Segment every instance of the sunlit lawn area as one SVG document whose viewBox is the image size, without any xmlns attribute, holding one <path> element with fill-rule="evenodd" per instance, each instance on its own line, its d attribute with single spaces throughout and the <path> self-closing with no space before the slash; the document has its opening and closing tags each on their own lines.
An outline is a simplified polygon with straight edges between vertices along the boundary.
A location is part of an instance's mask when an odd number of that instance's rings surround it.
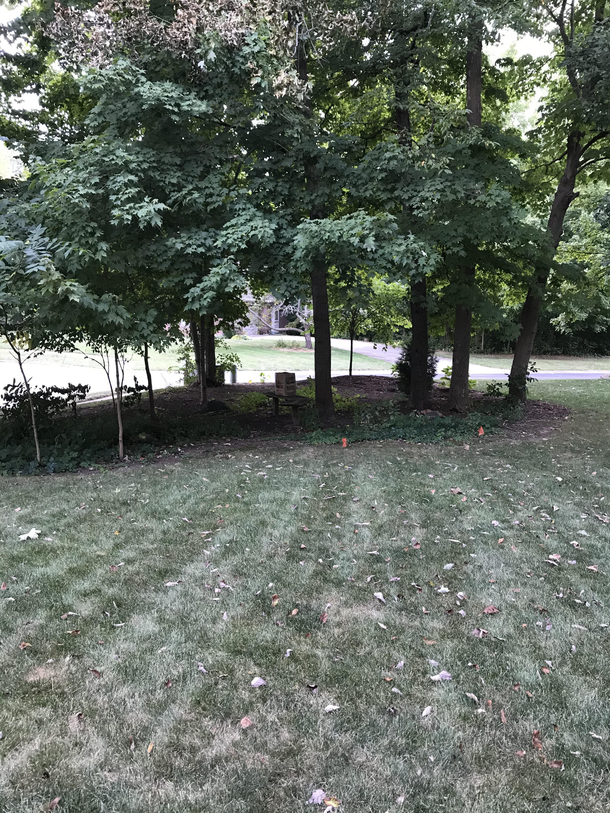
<svg viewBox="0 0 610 813">
<path fill-rule="evenodd" d="M 533 356 L 532 361 L 540 372 L 566 371 L 610 371 L 610 357 L 554 356 Z M 472 364 L 509 371 L 512 363 L 512 355 L 501 354 L 491 355 L 471 354 L 470 359 Z M 449 364 L 451 360 L 451 353 L 444 351 L 440 351 L 436 354 L 443 359 L 447 358 Z"/>
<path fill-rule="evenodd" d="M 300 372 L 314 371 L 314 351 L 305 350 L 304 341 L 296 337 L 287 337 L 284 342 L 288 347 L 278 348 L 274 340 L 237 338 L 227 341 L 231 352 L 239 356 L 243 370 L 276 372 L 286 370 Z M 45 363 L 97 367 L 96 362 L 87 357 L 88 351 L 84 345 L 83 352 L 65 353 L 60 354 L 48 352 L 37 358 L 32 359 L 31 364 Z M 151 369 L 158 370 L 178 369 L 180 363 L 177 350 L 174 346 L 163 353 L 151 349 L 150 356 Z M 391 363 L 354 353 L 353 371 L 379 371 L 390 372 L 392 367 Z M 349 351 L 333 348 L 332 353 L 332 368 L 334 372 L 349 370 Z M 11 360 L 8 347 L 0 342 L 0 362 Z M 144 369 L 143 360 L 135 354 L 131 357 L 131 363 Z M 225 351 L 219 350 L 220 355 Z"/>
<path fill-rule="evenodd" d="M 426 812 L 607 811 L 610 799 L 607 780 L 610 680 L 607 669 L 610 623 L 608 484 L 610 472 L 609 381 L 536 383 L 533 395 L 557 399 L 576 410 L 570 417 L 523 437 L 519 432 L 471 439 L 470 444 L 417 445 L 383 442 L 340 447 L 310 447 L 293 442 L 218 442 L 176 460 L 80 474 L 0 480 L 0 812 L 31 813 L 61 796 L 57 809 L 78 813 L 178 813 L 325 810 L 305 804 L 317 788 L 339 799 L 344 813 Z M 19 540 L 34 527 L 39 538 Z"/>
</svg>

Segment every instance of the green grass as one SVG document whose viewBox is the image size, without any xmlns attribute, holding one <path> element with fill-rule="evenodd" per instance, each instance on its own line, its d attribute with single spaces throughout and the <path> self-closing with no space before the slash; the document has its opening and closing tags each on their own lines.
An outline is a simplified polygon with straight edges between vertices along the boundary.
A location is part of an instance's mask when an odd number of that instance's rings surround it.
<svg viewBox="0 0 610 813">
<path fill-rule="evenodd" d="M 602 357 L 546 356 L 536 356 L 531 359 L 540 372 L 566 371 L 610 371 L 610 357 Z M 509 371 L 512 363 L 512 355 L 501 354 L 495 355 L 489 355 L 471 354 L 470 359 L 472 364 Z M 436 354 L 441 358 L 451 361 L 451 354 L 445 351 L 440 351 Z"/>
<path fill-rule="evenodd" d="M 304 803 L 316 787 L 338 797 L 345 812 L 548 813 L 570 810 L 603 813 L 610 803 L 607 780 L 610 606 L 608 543 L 607 507 L 610 460 L 607 395 L 597 382 L 552 382 L 554 398 L 574 404 L 573 384 L 593 394 L 579 397 L 584 410 L 524 443 L 497 435 L 438 446 L 389 442 L 318 448 L 271 443 L 259 448 L 219 443 L 189 456 L 149 465 L 41 479 L 0 480 L 0 649 L 0 812 L 31 813 L 61 795 L 58 809 L 78 813 L 154 813 L 316 811 Z M 441 669 L 452 673 L 451 682 L 430 681 Z M 39 539 L 18 541 L 32 527 L 41 530 Z M 531 745 L 534 730 L 540 731 L 542 753 Z M 264 677 L 267 686 L 251 688 L 254 676 Z M 471 635 L 476 627 L 489 631 L 482 640 Z M 566 770 L 549 767 L 551 760 L 562 760 Z M 493 604 L 500 613 L 482 613 Z"/>
<path fill-rule="evenodd" d="M 229 341 L 230 348 L 240 356 L 243 370 L 261 370 L 274 372 L 287 370 L 297 372 L 314 372 L 314 351 L 305 351 L 303 339 L 303 349 L 282 349 L 275 347 L 275 341 L 267 339 L 233 339 Z M 354 354 L 353 371 L 379 371 L 390 372 L 392 365 L 387 362 L 358 354 Z M 332 348 L 332 372 L 343 371 L 347 372 L 349 365 L 349 351 Z M 285 337 L 284 341 L 292 343 L 298 341 L 298 337 Z"/>
<path fill-rule="evenodd" d="M 243 370 L 274 372 L 287 370 L 297 372 L 314 372 L 314 351 L 305 351 L 303 342 L 303 349 L 276 349 L 274 340 L 234 339 L 228 342 L 232 352 L 236 352 L 240 357 Z M 33 358 L 28 364 L 58 364 L 98 368 L 97 362 L 85 357 L 85 353 L 61 353 L 46 352 L 43 356 Z M 177 350 L 171 347 L 166 353 L 150 350 L 150 365 L 152 370 L 163 371 L 179 366 Z M 381 371 L 390 372 L 392 365 L 387 362 L 354 353 L 353 371 Z M 343 371 L 347 372 L 349 367 L 349 351 L 333 348 L 332 353 L 332 372 Z M 4 361 L 14 361 L 7 346 L 0 344 L 0 364 Z M 144 363 L 141 357 L 135 354 L 128 357 L 134 368 L 144 370 Z M 283 340 L 291 343 L 300 341 L 298 337 L 289 337 Z M 88 350 L 83 344 L 83 352 Z"/>
</svg>

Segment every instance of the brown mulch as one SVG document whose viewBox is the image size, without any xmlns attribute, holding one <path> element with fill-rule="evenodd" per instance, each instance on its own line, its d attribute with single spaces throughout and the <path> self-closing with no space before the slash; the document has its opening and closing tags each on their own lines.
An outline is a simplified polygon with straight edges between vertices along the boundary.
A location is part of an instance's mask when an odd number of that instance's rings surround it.
<svg viewBox="0 0 610 813">
<path fill-rule="evenodd" d="M 519 420 L 505 424 L 503 436 L 515 443 L 547 436 L 561 426 L 571 413 L 565 406 L 540 401 L 528 401 L 524 408 L 523 415 Z M 396 380 L 387 376 L 353 375 L 333 378 L 333 386 L 340 395 L 352 397 L 357 395 L 364 401 L 374 405 L 393 400 L 405 414 L 410 412 L 408 401 L 398 388 Z M 219 417 L 218 413 L 202 414 L 199 408 L 199 393 L 196 385 L 191 387 L 171 389 L 156 394 L 155 400 L 160 423 L 164 416 L 200 422 Z M 270 409 L 263 408 L 250 413 L 228 412 L 220 414 L 238 424 L 249 433 L 251 438 L 261 438 L 271 435 L 280 439 L 282 435 L 294 435 L 295 431 L 289 411 L 283 409 L 278 417 L 273 416 Z M 208 390 L 208 399 L 222 402 L 229 407 L 241 396 L 250 392 L 272 392 L 273 384 L 252 383 L 229 385 Z M 446 416 L 453 414 L 447 408 L 448 389 L 435 386 L 431 392 L 428 414 Z M 474 390 L 471 394 L 472 411 L 486 412 L 490 404 L 498 403 L 502 400 Z M 90 403 L 87 408 L 88 414 L 100 414 L 113 409 L 109 401 Z M 329 425 L 343 426 L 346 422 L 346 415 L 339 415 Z M 142 410 L 146 409 L 146 398 L 143 398 Z"/>
</svg>

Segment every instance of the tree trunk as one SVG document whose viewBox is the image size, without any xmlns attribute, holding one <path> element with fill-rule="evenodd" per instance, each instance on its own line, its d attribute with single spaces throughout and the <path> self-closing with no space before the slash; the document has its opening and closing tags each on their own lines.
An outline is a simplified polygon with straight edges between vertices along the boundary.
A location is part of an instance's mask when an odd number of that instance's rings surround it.
<svg viewBox="0 0 610 813">
<path fill-rule="evenodd" d="M 123 382 L 122 377 L 120 374 L 118 347 L 115 344 L 114 351 L 116 390 L 116 410 L 118 430 L 118 442 L 119 460 L 124 460 L 124 439 L 122 415 L 122 388 Z"/>
<path fill-rule="evenodd" d="M 201 381 L 202 372 L 203 368 L 201 354 L 201 348 L 199 336 L 199 332 L 196 321 L 192 320 L 190 323 L 190 334 L 193 346 L 198 383 Z"/>
<path fill-rule="evenodd" d="M 205 337 L 206 351 L 206 383 L 208 387 L 214 387 L 218 385 L 217 377 L 216 364 L 215 329 L 214 318 L 211 314 L 206 317 L 206 333 Z"/>
<path fill-rule="evenodd" d="M 310 330 L 306 330 L 304 334 L 305 340 L 305 348 L 309 350 L 313 349 L 312 339 Z"/>
<path fill-rule="evenodd" d="M 470 302 L 466 301 L 457 305 L 455 318 L 452 369 L 448 405 L 451 410 L 466 411 L 469 403 L 469 391 L 468 382 L 472 317 L 472 308 Z M 467 120 L 470 127 L 481 127 L 482 117 L 482 102 L 481 98 L 482 82 L 482 37 L 478 32 L 472 35 L 466 60 L 467 96 Z M 467 287 L 474 288 L 476 268 L 472 267 L 465 270 L 465 282 Z"/>
<path fill-rule="evenodd" d="M 324 421 L 334 414 L 334 405 L 332 395 L 331 370 L 331 343 L 326 266 L 326 259 L 321 255 L 314 258 L 311 274 L 315 339 L 314 359 L 315 377 L 315 398 L 318 415 Z"/>
<path fill-rule="evenodd" d="M 353 351 L 354 335 L 354 331 L 350 329 L 350 345 L 349 368 L 349 379 L 352 380 L 353 366 Z"/>
<path fill-rule="evenodd" d="M 529 289 L 520 316 L 521 329 L 516 344 L 514 356 L 509 377 L 509 399 L 524 402 L 527 396 L 526 383 L 529 365 L 536 335 L 539 317 L 543 302 L 543 295 L 550 271 L 550 265 L 543 270 L 539 271 Z M 579 194 L 574 192 L 581 151 L 581 133 L 575 129 L 568 138 L 565 170 L 556 190 L 547 227 L 549 237 L 551 257 L 555 254 L 563 232 L 563 226 L 568 207 Z"/>
<path fill-rule="evenodd" d="M 35 409 L 29 382 L 23 366 L 21 353 L 17 346 L 13 343 L 6 333 L 5 335 L 13 353 L 17 359 L 28 398 L 30 410 L 32 429 L 35 447 L 36 459 L 39 466 L 41 463 L 41 455 Z"/>
<path fill-rule="evenodd" d="M 149 416 L 152 421 L 156 419 L 154 392 L 149 360 L 149 347 L 147 343 L 145 343 L 143 356 L 147 378 L 148 396 Z"/>
<path fill-rule="evenodd" d="M 411 350 L 411 366 L 410 395 L 412 407 L 416 410 L 422 410 L 426 408 L 429 388 L 427 367 L 428 351 L 428 325 L 427 284 L 424 276 L 421 280 L 412 282 L 410 304 L 412 327 Z"/>
<path fill-rule="evenodd" d="M 199 356 L 200 361 L 199 378 L 200 408 L 203 411 L 207 405 L 207 392 L 206 363 L 207 350 L 206 343 L 206 331 L 205 316 L 201 314 L 200 318 L 198 332 Z"/>
<path fill-rule="evenodd" d="M 326 420 L 334 414 L 334 405 L 332 395 L 330 325 L 327 282 L 327 262 L 323 249 L 311 259 L 311 278 L 313 309 L 313 324 L 315 337 L 314 356 L 315 382 L 315 398 L 318 414 L 321 420 Z M 312 200 L 320 189 L 319 168 L 315 155 L 304 159 L 304 175 L 308 194 Z M 306 45 L 306 39 L 299 36 L 300 29 L 297 21 L 296 69 L 300 80 L 306 88 L 309 80 Z M 326 215 L 324 205 L 312 204 L 309 211 L 310 221 L 323 220 Z M 306 97 L 304 104 L 304 112 L 312 127 L 312 140 L 314 125 L 310 98 Z"/>
</svg>

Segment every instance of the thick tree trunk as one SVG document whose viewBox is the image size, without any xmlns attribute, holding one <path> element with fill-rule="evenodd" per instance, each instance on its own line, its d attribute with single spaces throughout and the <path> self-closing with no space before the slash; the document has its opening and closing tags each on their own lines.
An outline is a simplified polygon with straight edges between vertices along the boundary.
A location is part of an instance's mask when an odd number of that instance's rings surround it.
<svg viewBox="0 0 610 813">
<path fill-rule="evenodd" d="M 149 416 L 152 421 L 156 419 L 154 392 L 149 360 L 149 347 L 147 343 L 145 343 L 143 357 L 147 379 L 148 397 Z"/>
<path fill-rule="evenodd" d="M 122 388 L 123 382 L 123 378 L 120 373 L 119 356 L 118 349 L 115 344 L 114 351 L 116 389 L 116 411 L 118 431 L 118 452 L 119 460 L 124 460 L 124 435 L 122 415 L 122 398 L 123 392 Z"/>
<path fill-rule="evenodd" d="M 319 417 L 324 420 L 332 416 L 334 412 L 331 377 L 331 341 L 327 281 L 327 266 L 325 258 L 321 255 L 314 259 L 311 274 L 312 295 L 313 301 L 315 342 L 314 355 L 315 381 L 315 400 Z"/>
<path fill-rule="evenodd" d="M 312 339 L 310 330 L 306 330 L 304 334 L 305 340 L 305 348 L 309 350 L 313 349 Z"/>
<path fill-rule="evenodd" d="M 469 403 L 469 367 L 472 311 L 469 306 L 457 305 L 455 313 L 455 322 L 451 380 L 449 396 L 449 408 L 456 411 L 465 411 Z"/>
<path fill-rule="evenodd" d="M 310 275 L 311 279 L 313 307 L 313 323 L 315 339 L 314 352 L 315 386 L 315 402 L 320 419 L 325 420 L 334 414 L 334 405 L 332 396 L 330 326 L 327 283 L 327 262 L 323 250 L 312 258 Z M 316 157 L 305 157 L 304 166 L 304 173 L 307 191 L 310 198 L 314 198 L 320 187 L 319 170 Z M 300 28 L 297 23 L 296 69 L 300 80 L 306 86 L 309 80 L 307 59 L 306 40 L 299 37 Z M 311 221 L 323 220 L 326 215 L 324 206 L 312 203 L 309 214 Z M 305 117 L 311 122 L 313 132 L 313 114 L 309 97 L 304 102 Z"/>
<path fill-rule="evenodd" d="M 469 401 L 468 375 L 469 371 L 471 327 L 472 323 L 472 306 L 467 300 L 456 307 L 453 349 L 452 371 L 448 404 L 449 408 L 458 411 L 467 411 Z M 482 117 L 482 39 L 478 33 L 472 36 L 466 60 L 467 96 L 467 118 L 469 126 L 481 127 Z M 475 282 L 475 267 L 465 270 L 466 286 L 474 288 Z"/>
<path fill-rule="evenodd" d="M 520 316 L 521 329 L 517 341 L 509 379 L 509 399 L 524 402 L 527 395 L 526 382 L 530 360 L 533 350 L 544 293 L 551 266 L 538 274 L 530 286 Z M 568 207 L 579 194 L 574 191 L 582 149 L 581 144 L 582 134 L 575 129 L 568 137 L 565 172 L 559 182 L 554 198 L 547 226 L 552 257 L 556 253 L 563 231 L 563 226 Z"/>
<path fill-rule="evenodd" d="M 416 410 L 422 410 L 426 408 L 429 388 L 427 367 L 428 351 L 428 323 L 427 286 L 425 277 L 418 281 L 411 282 L 411 299 L 410 304 L 412 327 L 411 352 L 411 368 L 410 391 L 411 405 Z"/>
</svg>

